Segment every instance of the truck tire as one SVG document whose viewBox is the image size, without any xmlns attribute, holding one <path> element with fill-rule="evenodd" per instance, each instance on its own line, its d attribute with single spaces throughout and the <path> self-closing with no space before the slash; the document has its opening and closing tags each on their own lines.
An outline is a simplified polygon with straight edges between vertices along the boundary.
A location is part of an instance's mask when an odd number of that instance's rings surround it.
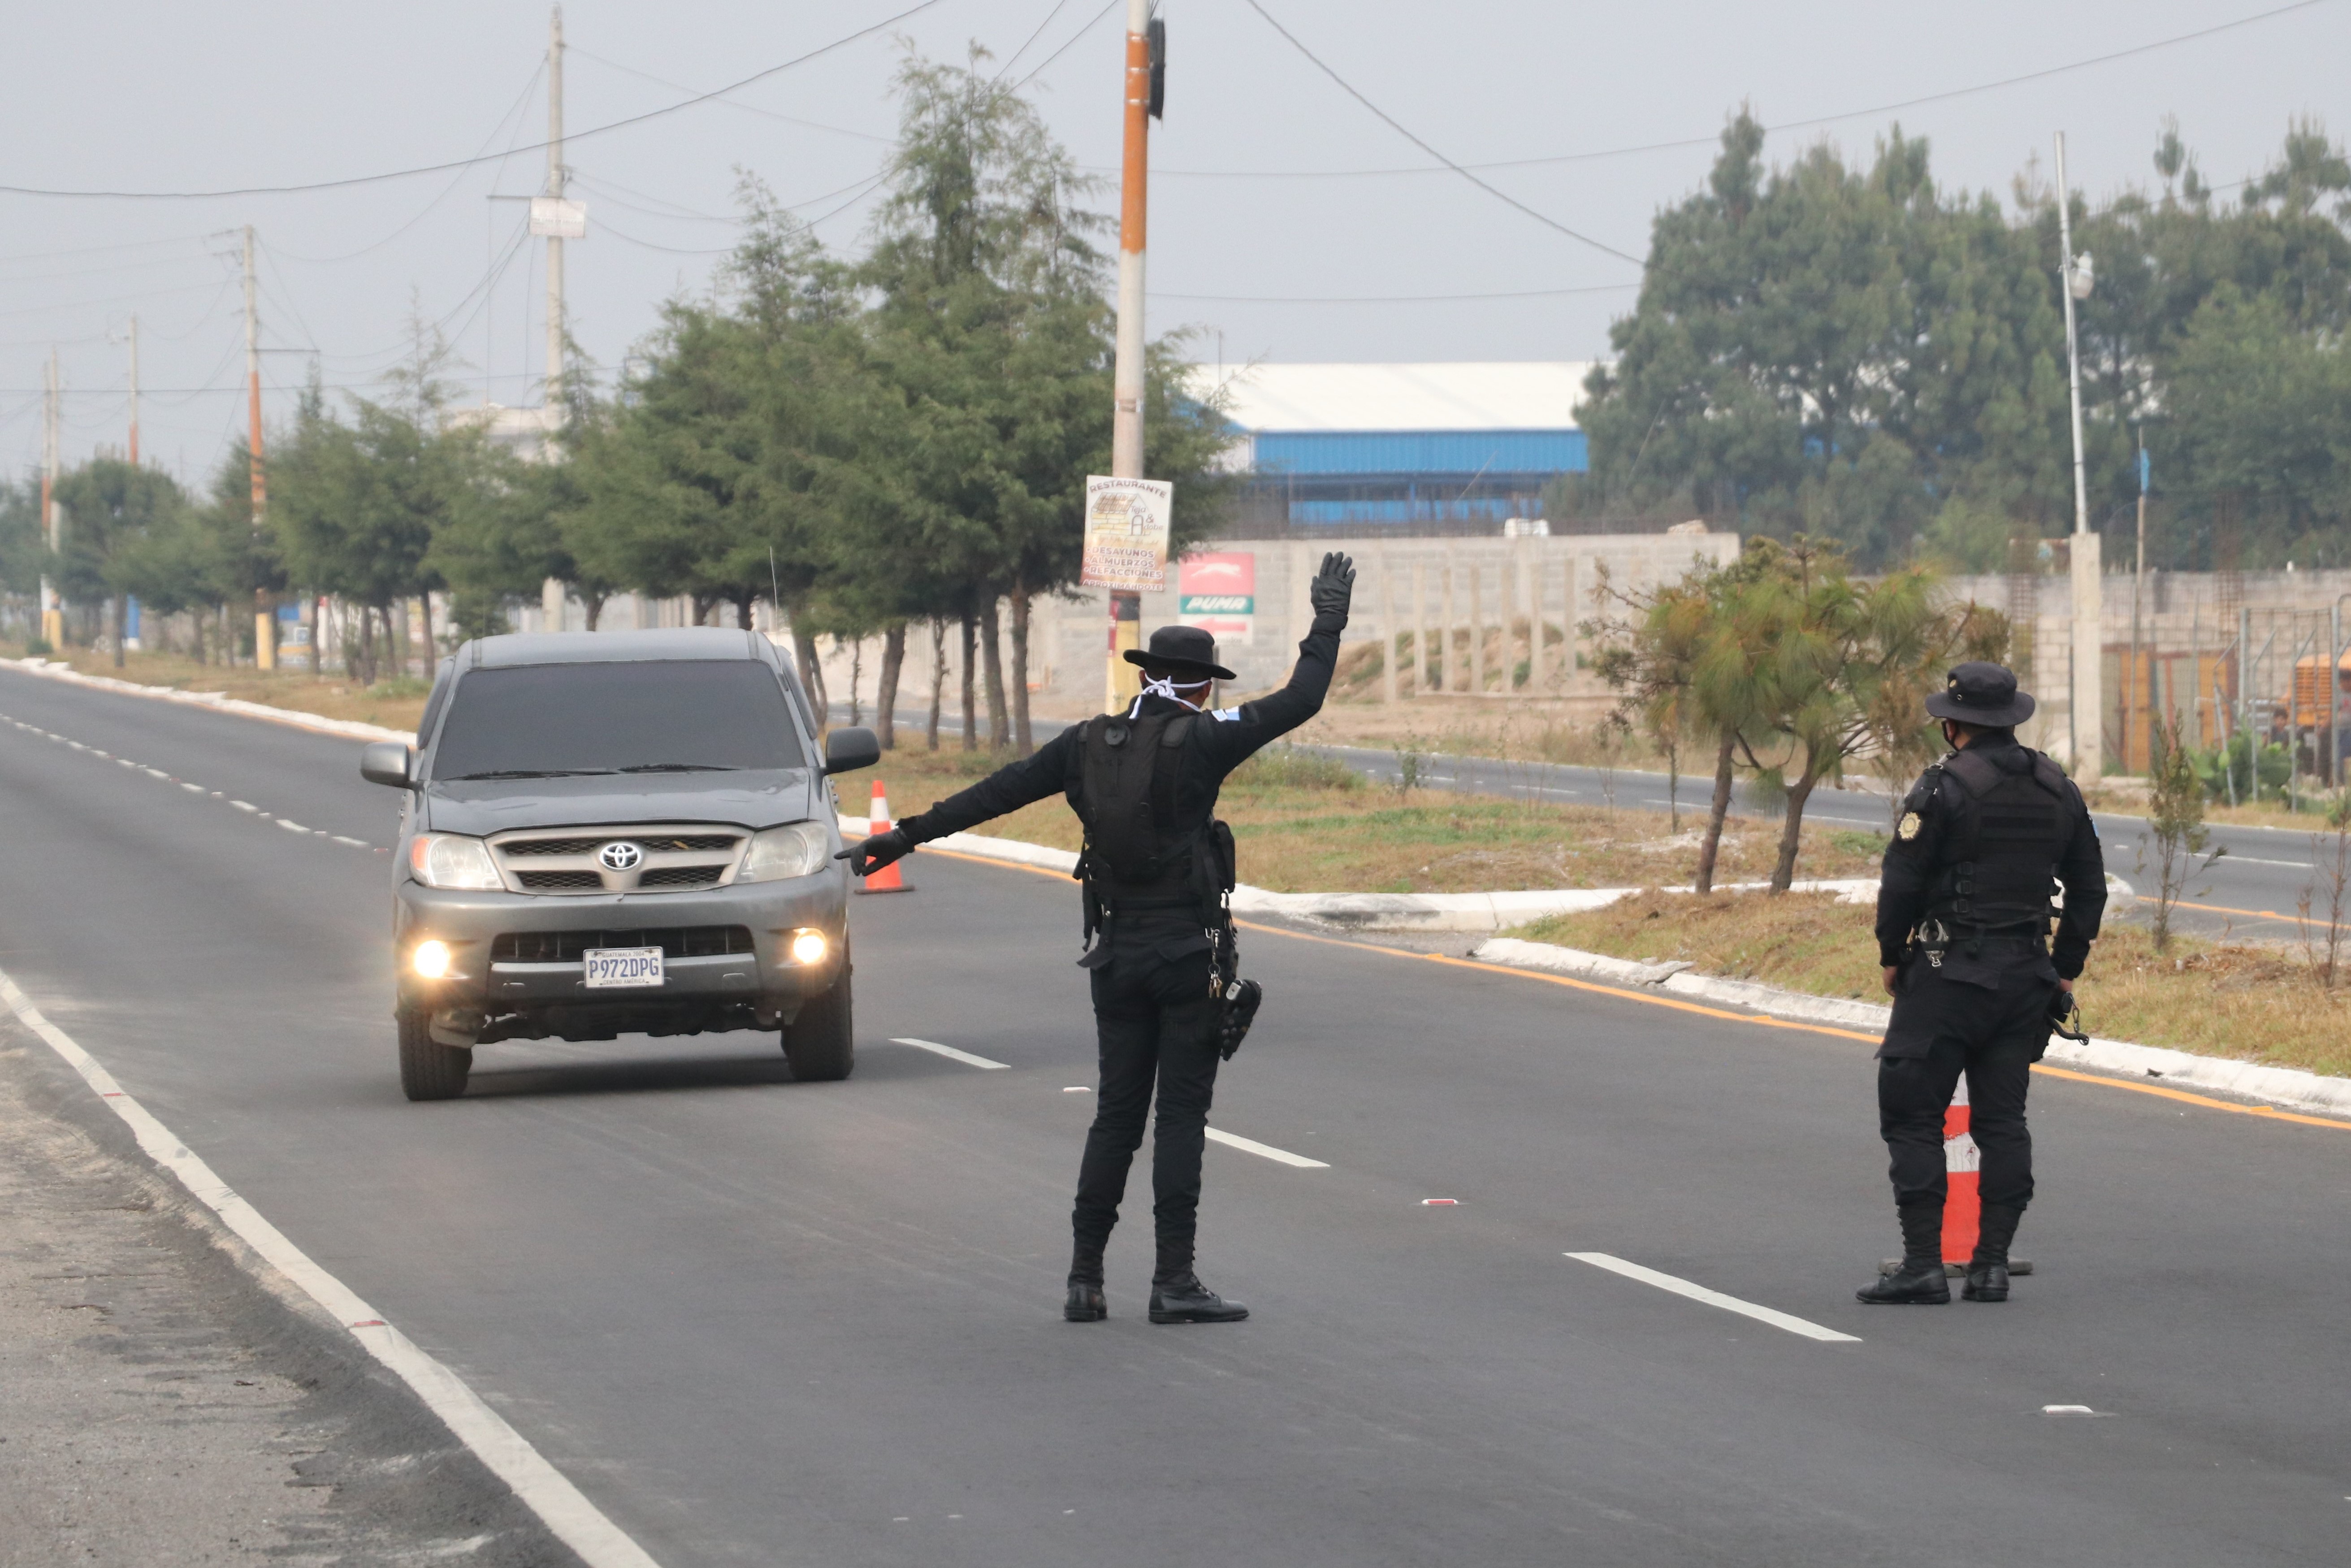
<svg viewBox="0 0 2351 1568">
<path fill-rule="evenodd" d="M 850 1076 L 854 1064 L 852 987 L 849 966 L 844 962 L 841 975 L 831 989 L 804 1002 L 794 1020 L 782 1030 L 782 1047 L 796 1081 L 803 1082 L 843 1080 Z"/>
<path fill-rule="evenodd" d="M 407 1098 L 413 1102 L 454 1098 L 462 1094 L 467 1083 L 473 1055 L 472 1049 L 442 1045 L 431 1038 L 428 1015 L 422 1010 L 403 1009 L 397 1016 L 401 1084 Z"/>
</svg>

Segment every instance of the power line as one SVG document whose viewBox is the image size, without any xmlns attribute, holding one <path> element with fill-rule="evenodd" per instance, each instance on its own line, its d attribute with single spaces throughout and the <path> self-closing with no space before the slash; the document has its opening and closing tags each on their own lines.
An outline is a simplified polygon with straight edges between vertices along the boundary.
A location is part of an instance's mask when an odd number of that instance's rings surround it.
<svg viewBox="0 0 2351 1568">
<path fill-rule="evenodd" d="M 1015 85 L 1015 89 L 1027 86 L 1085 36 L 1117 6 L 1119 0 L 1106 0 L 1106 4 L 1050 55 L 1023 76 Z"/>
<path fill-rule="evenodd" d="M 63 189 L 0 184 L 0 193 L 74 199 L 199 200 L 240 196 L 291 194 L 345 188 L 451 171 L 503 160 L 517 152 L 543 151 L 551 144 L 544 141 L 496 154 L 486 154 L 381 172 L 284 185 L 235 187 L 202 191 L 140 191 Z M 916 4 L 891 16 L 717 89 L 669 105 L 567 135 L 566 141 L 575 141 L 653 120 L 726 96 L 758 81 L 821 57 L 888 28 L 939 4 L 944 0 L 917 0 Z"/>
<path fill-rule="evenodd" d="M 1863 119 L 2006 89 L 2112 63 L 2254 25 L 2323 5 L 2327 0 L 2298 0 L 2294 4 L 2215 26 L 2109 53 L 1994 80 L 1923 95 L 1871 107 L 1764 125 L 1769 133 L 1808 129 L 1855 119 Z M 1375 178 L 1513 169 L 1604 160 L 1716 145 L 1720 136 L 1714 134 L 1579 152 L 1455 164 L 1440 159 L 1439 164 L 1341 170 L 1233 170 L 1154 168 L 1153 177 L 1289 180 Z"/>
<path fill-rule="evenodd" d="M 1052 6 L 1022 45 L 1007 58 L 991 83 L 999 82 L 1022 55 L 1032 47 L 1065 7 L 1069 0 L 1056 0 Z"/>
<path fill-rule="evenodd" d="M 816 130 L 888 145 L 895 145 L 894 139 L 785 114 L 758 105 L 730 101 L 728 107 L 754 115 L 806 129 Z M 689 85 L 674 81 L 603 57 L 575 44 L 566 42 L 567 56 L 577 56 L 631 76 L 679 91 L 693 93 L 699 91 Z"/>
<path fill-rule="evenodd" d="M 413 216 L 381 239 L 354 250 L 331 256 L 315 257 L 285 251 L 287 257 L 308 265 L 333 265 L 369 255 L 407 234 L 439 206 L 461 183 L 475 162 L 469 160 L 440 192 L 429 200 Z M 517 120 L 516 137 L 520 135 L 521 123 L 517 116 L 544 74 L 547 63 L 542 59 L 507 110 L 499 117 L 476 151 L 475 159 L 480 159 L 510 120 Z M 515 151 L 511 138 L 507 149 L 498 156 L 499 161 L 511 157 Z"/>
<path fill-rule="evenodd" d="M 1244 0 L 1270 26 L 1320 70 L 1371 112 L 1416 146 L 1488 193 L 1552 230 L 1590 247 L 1641 267 L 1644 259 L 1577 231 L 1526 204 L 1446 156 L 1376 105 L 1305 47 L 1268 12 L 1259 0 Z"/>
<path fill-rule="evenodd" d="M 1625 291 L 1639 287 L 1638 282 L 1526 290 L 1431 295 L 1273 297 L 1180 293 L 1152 288 L 1147 292 L 1155 298 L 1220 303 L 1284 304 L 1392 304 L 1524 299 Z"/>
</svg>

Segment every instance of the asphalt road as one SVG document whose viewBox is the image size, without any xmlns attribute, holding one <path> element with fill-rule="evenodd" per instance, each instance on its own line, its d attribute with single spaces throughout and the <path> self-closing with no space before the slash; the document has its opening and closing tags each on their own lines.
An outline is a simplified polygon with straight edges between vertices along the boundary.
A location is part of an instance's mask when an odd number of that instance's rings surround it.
<svg viewBox="0 0 2351 1568">
<path fill-rule="evenodd" d="M 765 1036 L 486 1047 L 465 1099 L 409 1105 L 394 1075 L 386 939 L 393 798 L 356 779 L 356 746 L 272 726 L 0 674 L 0 967 L 290 1238 L 461 1374 L 664 1564 L 1904 1564 L 1952 1552 L 2056 1564 L 2339 1563 L 2351 1515 L 2351 1360 L 2342 1354 L 2351 1134 L 2056 1075 L 2035 1082 L 2043 1193 L 2021 1240 L 2039 1268 L 2007 1305 L 1865 1310 L 1850 1298 L 1893 1241 L 1866 1043 L 1298 934 L 1249 933 L 1243 949 L 1270 999 L 1220 1091 L 1218 1129 L 1327 1164 L 1305 1169 L 1220 1144 L 1209 1149 L 1202 1272 L 1258 1313 L 1233 1328 L 1147 1325 L 1148 1218 L 1113 1241 L 1109 1322 L 1060 1322 L 1067 1205 L 1093 1082 L 1072 894 L 1065 880 L 926 852 L 907 862 L 916 893 L 855 904 L 860 1068 L 846 1083 L 796 1086 Z M 1824 1343 L 1568 1257 L 1604 1253 L 1858 1339 Z M 914 1036 L 1009 1065 L 984 1070 L 893 1040 Z"/>
</svg>

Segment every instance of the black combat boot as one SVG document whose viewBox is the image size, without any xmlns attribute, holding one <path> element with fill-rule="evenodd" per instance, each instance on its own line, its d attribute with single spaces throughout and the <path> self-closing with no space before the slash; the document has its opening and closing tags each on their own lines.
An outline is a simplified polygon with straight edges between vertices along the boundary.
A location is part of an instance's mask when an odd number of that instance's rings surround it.
<svg viewBox="0 0 2351 1568">
<path fill-rule="evenodd" d="M 1900 1270 L 1855 1292 L 1857 1301 L 1866 1304 L 1948 1304 L 1951 1298 L 1941 1254 L 1941 1206 L 1933 1203 L 1907 1205 L 1899 1210 L 1905 1245 L 1905 1258 Z"/>
<path fill-rule="evenodd" d="M 1249 1315 L 1244 1304 L 1223 1299 L 1202 1284 L 1188 1268 L 1175 1277 L 1154 1281 L 1148 1312 L 1152 1323 L 1239 1322 Z"/>
<path fill-rule="evenodd" d="M 1978 1242 L 1967 1269 L 1962 1295 L 1964 1300 L 1995 1302 L 2007 1301 L 2010 1292 L 2009 1249 L 2022 1212 L 2020 1208 L 1986 1203 L 1981 1209 Z"/>
<path fill-rule="evenodd" d="M 1072 1263 L 1068 1281 L 1064 1311 L 1065 1321 L 1079 1322 L 1102 1321 L 1108 1315 L 1103 1290 L 1103 1248 L 1081 1242 L 1074 1243 Z"/>
</svg>

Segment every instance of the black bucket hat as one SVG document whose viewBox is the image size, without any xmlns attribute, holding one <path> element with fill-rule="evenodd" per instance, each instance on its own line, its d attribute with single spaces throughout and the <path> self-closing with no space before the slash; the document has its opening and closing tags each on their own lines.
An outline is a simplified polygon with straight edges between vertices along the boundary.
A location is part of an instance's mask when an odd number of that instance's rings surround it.
<svg viewBox="0 0 2351 1568">
<path fill-rule="evenodd" d="M 1147 649 L 1126 649 L 1123 657 L 1132 664 L 1163 666 L 1179 673 L 1195 673 L 1227 682 L 1237 678 L 1233 672 L 1217 664 L 1215 639 L 1204 629 L 1179 624 L 1164 626 L 1152 632 Z"/>
<path fill-rule="evenodd" d="M 1931 716 L 1990 728 L 2016 727 L 2031 717 L 2036 707 L 2032 695 L 2019 689 L 2015 674 L 2001 665 L 1986 662 L 1969 662 L 1949 671 L 1946 688 L 1927 697 L 1925 706 Z"/>
</svg>

